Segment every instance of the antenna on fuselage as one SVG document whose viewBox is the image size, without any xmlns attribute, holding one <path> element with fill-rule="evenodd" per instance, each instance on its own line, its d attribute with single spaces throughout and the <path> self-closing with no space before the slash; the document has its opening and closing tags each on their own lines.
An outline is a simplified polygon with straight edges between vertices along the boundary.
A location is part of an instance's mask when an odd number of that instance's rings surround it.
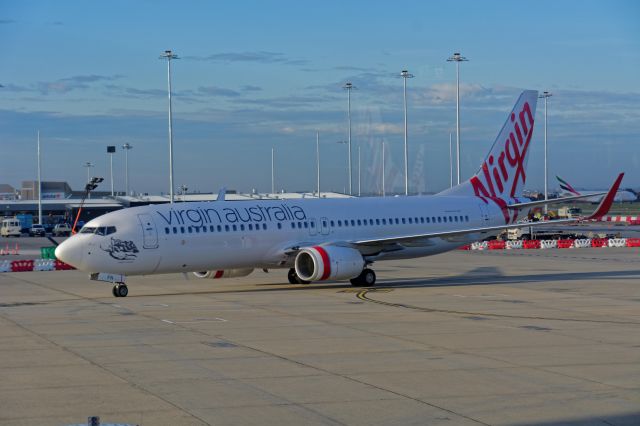
<svg viewBox="0 0 640 426">
<path fill-rule="evenodd" d="M 219 190 L 216 201 L 225 201 L 226 191 L 227 191 L 226 187 L 223 187 Z"/>
</svg>

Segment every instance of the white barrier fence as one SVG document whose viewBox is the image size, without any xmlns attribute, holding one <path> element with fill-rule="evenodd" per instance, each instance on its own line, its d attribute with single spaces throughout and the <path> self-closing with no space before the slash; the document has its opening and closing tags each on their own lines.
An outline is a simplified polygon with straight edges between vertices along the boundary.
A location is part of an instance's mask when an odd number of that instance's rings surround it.
<svg viewBox="0 0 640 426">
<path fill-rule="evenodd" d="M 577 248 L 582 248 L 591 247 L 591 239 L 576 239 L 574 242 L 574 247 Z"/>
<path fill-rule="evenodd" d="M 523 241 L 521 240 L 508 240 L 510 241 L 506 241 L 506 248 L 509 249 L 522 249 L 523 245 Z"/>
<path fill-rule="evenodd" d="M 608 247 L 626 247 L 627 240 L 625 239 L 627 238 L 612 238 L 608 240 Z"/>
<path fill-rule="evenodd" d="M 557 240 L 541 240 L 540 244 L 540 248 L 542 249 L 557 248 Z"/>
</svg>

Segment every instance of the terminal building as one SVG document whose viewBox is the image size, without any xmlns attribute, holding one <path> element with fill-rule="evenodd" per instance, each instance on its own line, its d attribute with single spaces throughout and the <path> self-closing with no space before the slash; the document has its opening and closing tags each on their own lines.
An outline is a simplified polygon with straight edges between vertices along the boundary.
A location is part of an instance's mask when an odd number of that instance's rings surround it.
<svg viewBox="0 0 640 426">
<path fill-rule="evenodd" d="M 42 202 L 43 224 L 72 223 L 82 204 L 82 210 L 79 220 L 85 222 L 106 213 L 124 208 L 154 204 L 164 204 L 170 202 L 168 195 L 149 195 L 145 194 L 134 196 L 116 195 L 112 197 L 110 192 L 100 191 L 92 191 L 89 198 L 82 201 L 85 191 L 73 191 L 67 182 L 49 182 L 42 181 Z M 0 184 L 0 208 L 4 217 L 12 217 L 18 215 L 33 215 L 34 223 L 37 223 L 38 207 L 38 188 L 37 181 L 23 181 L 21 190 L 17 191 L 9 184 Z M 225 200 L 234 201 L 271 200 L 310 198 L 318 197 L 316 193 L 289 193 L 263 194 L 255 192 L 248 194 L 240 194 L 233 191 L 226 191 Z M 174 195 L 174 202 L 216 201 L 219 194 L 209 193 L 198 193 L 196 194 L 184 194 Z M 344 194 L 329 192 L 321 192 L 321 198 L 344 198 L 349 196 Z"/>
</svg>

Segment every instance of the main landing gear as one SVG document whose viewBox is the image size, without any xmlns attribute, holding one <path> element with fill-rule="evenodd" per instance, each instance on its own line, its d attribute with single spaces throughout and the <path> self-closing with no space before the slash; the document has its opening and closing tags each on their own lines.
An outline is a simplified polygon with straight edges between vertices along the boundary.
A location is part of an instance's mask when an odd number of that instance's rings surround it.
<svg viewBox="0 0 640 426">
<path fill-rule="evenodd" d="M 352 286 L 357 287 L 367 287 L 374 286 L 376 281 L 376 275 L 374 271 L 370 269 L 365 268 L 358 277 L 354 278 L 350 280 Z"/>
<path fill-rule="evenodd" d="M 311 281 L 306 281 L 301 279 L 297 274 L 295 270 L 295 268 L 290 268 L 288 272 L 288 281 L 292 284 L 309 284 L 310 282 Z"/>
<path fill-rule="evenodd" d="M 113 295 L 116 297 L 126 297 L 128 294 L 128 287 L 123 283 L 118 283 L 116 284 L 115 284 L 112 290 Z"/>
</svg>

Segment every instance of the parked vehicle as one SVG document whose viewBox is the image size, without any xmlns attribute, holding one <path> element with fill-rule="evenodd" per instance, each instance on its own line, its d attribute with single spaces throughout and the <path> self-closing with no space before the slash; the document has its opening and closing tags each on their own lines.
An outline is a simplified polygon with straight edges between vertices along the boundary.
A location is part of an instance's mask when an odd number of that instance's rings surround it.
<svg viewBox="0 0 640 426">
<path fill-rule="evenodd" d="M 47 234 L 43 225 L 35 224 L 29 229 L 29 235 L 33 237 L 37 236 L 41 236 L 43 237 Z"/>
<path fill-rule="evenodd" d="M 4 237 L 8 237 L 12 236 L 19 237 L 21 236 L 21 224 L 17 218 L 13 217 L 14 218 L 7 218 L 3 219 L 0 225 L 0 236 Z"/>
<path fill-rule="evenodd" d="M 25 214 L 17 214 L 15 217 L 20 223 L 22 233 L 28 233 L 33 224 L 33 215 L 29 213 Z"/>
<path fill-rule="evenodd" d="M 52 232 L 54 236 L 69 236 L 71 233 L 71 228 L 69 224 L 63 223 L 62 224 L 58 224 L 54 227 Z"/>
</svg>

